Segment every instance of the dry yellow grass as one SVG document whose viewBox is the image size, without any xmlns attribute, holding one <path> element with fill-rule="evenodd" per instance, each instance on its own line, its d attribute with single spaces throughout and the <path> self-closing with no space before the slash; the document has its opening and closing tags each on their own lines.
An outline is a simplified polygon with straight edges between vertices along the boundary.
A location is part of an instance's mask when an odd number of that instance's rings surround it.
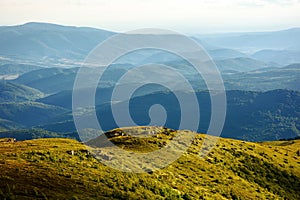
<svg viewBox="0 0 300 200">
<path fill-rule="evenodd" d="M 117 171 L 102 164 L 92 156 L 88 154 L 84 145 L 74 140 L 66 139 L 41 139 L 12 143 L 0 142 L 0 199 L 30 199 L 34 198 L 47 199 L 184 199 L 300 199 L 300 193 L 300 140 L 257 143 L 252 143 L 228 139 L 219 139 L 216 146 L 204 159 L 199 157 L 199 151 L 205 135 L 198 134 L 187 152 L 176 161 L 164 169 L 150 173 L 136 174 Z M 158 133 L 147 138 L 138 138 L 131 136 L 123 136 L 111 138 L 111 141 L 127 151 L 146 152 L 160 148 L 169 142 L 176 133 L 170 134 Z M 74 150 L 74 155 L 71 155 L 70 150 Z"/>
</svg>

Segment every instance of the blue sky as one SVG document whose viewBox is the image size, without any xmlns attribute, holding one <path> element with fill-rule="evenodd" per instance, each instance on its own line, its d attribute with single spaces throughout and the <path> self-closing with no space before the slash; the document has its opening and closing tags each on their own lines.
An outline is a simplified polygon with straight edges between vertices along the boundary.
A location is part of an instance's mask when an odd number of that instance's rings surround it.
<svg viewBox="0 0 300 200">
<path fill-rule="evenodd" d="M 88 26 L 118 31 L 126 31 L 139 28 L 147 28 L 151 27 L 164 28 L 187 33 L 206 33 L 221 32 L 252 31 L 273 30 L 284 29 L 294 27 L 300 27 L 300 0 L 51 0 L 0 0 L 0 25 L 11 25 L 20 24 L 32 21 L 47 22 L 69 25 L 84 26 Z"/>
</svg>

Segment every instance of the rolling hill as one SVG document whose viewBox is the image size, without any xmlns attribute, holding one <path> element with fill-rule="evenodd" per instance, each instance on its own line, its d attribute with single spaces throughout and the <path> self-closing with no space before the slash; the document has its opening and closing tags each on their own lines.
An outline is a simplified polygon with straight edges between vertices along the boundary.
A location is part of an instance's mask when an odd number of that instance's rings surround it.
<svg viewBox="0 0 300 200">
<path fill-rule="evenodd" d="M 300 63 L 300 59 L 299 57 L 300 53 L 300 49 L 298 50 L 262 50 L 257 52 L 252 55 L 253 58 L 266 62 L 274 62 L 282 65 L 286 65 L 296 63 Z"/>
<path fill-rule="evenodd" d="M 240 72 L 253 71 L 253 70 L 258 69 L 272 67 L 278 66 L 279 65 L 265 63 L 261 61 L 253 59 L 246 57 L 235 57 L 237 58 L 233 58 L 221 60 L 215 60 L 216 65 L 220 71 L 231 70 L 232 70 Z"/>
<path fill-rule="evenodd" d="M 236 73 L 231 73 L 225 74 L 224 72 L 223 79 L 224 77 L 225 86 L 227 90 L 241 90 L 262 91 L 266 91 L 278 89 L 287 89 L 300 91 L 300 86 L 299 82 L 300 78 L 300 63 L 297 64 L 292 64 L 284 67 L 274 68 L 266 68 L 254 70 L 248 72 Z"/>
<path fill-rule="evenodd" d="M 299 189 L 300 183 L 299 152 L 300 140 L 258 143 L 252 143 L 228 139 L 219 139 L 214 149 L 205 158 L 200 158 L 198 154 L 205 136 L 199 133 L 185 154 L 165 168 L 147 173 L 127 173 L 118 171 L 107 166 L 98 161 L 87 151 L 85 146 L 76 141 L 68 139 L 42 139 L 11 143 L 1 140 L 0 157 L 0 198 L 6 199 L 95 199 L 233 199 L 300 199 Z M 169 135 L 168 130 L 145 138 L 138 138 L 130 136 L 124 136 L 114 137 L 109 139 L 114 143 L 126 151 L 139 152 L 148 152 L 162 147 L 167 144 L 176 132 Z M 119 155 L 114 155 L 113 160 Z M 104 147 L 104 151 L 109 147 Z"/>
<path fill-rule="evenodd" d="M 224 48 L 226 49 L 222 48 L 224 49 L 213 49 L 208 51 L 209 54 L 213 59 L 220 60 L 234 58 L 248 57 L 248 55 L 232 49 L 228 49 Z"/>
<path fill-rule="evenodd" d="M 41 92 L 33 88 L 31 88 L 27 86 L 9 82 L 2 80 L 0 82 L 0 103 L 7 102 L 16 102 L 29 101 L 33 101 L 40 98 L 44 97 L 44 94 Z"/>
<path fill-rule="evenodd" d="M 16 26 L 4 26 L 0 27 L 0 55 L 7 56 L 14 56 L 39 59 L 52 58 L 59 60 L 60 59 L 83 59 L 95 46 L 108 37 L 115 33 L 99 29 L 80 27 L 64 26 L 53 24 L 32 22 Z"/>
<path fill-rule="evenodd" d="M 8 120 L 22 125 L 26 127 L 29 127 L 41 124 L 41 123 L 45 123 L 49 120 L 66 112 L 67 110 L 63 108 L 44 104 L 35 102 L 11 102 L 7 103 L 0 103 L 0 118 Z"/>
<path fill-rule="evenodd" d="M 262 92 L 240 91 L 227 91 L 227 108 L 225 124 L 221 136 L 231 138 L 253 141 L 258 141 L 275 140 L 287 138 L 294 138 L 300 135 L 300 109 L 298 105 L 300 105 L 300 92 L 287 90 L 272 90 L 274 91 Z M 166 121 L 166 126 L 177 130 L 179 127 L 181 113 L 179 103 L 172 93 L 167 93 L 160 92 L 134 98 L 130 100 L 130 113 L 133 120 L 139 125 L 147 125 L 150 121 L 148 111 L 150 107 L 155 104 L 160 104 L 164 106 L 168 117 Z M 210 98 L 207 92 L 200 92 L 196 94 L 198 98 L 200 111 L 200 120 L 198 132 L 206 133 L 209 123 L 211 115 L 210 105 Z M 111 106 L 99 106 L 97 109 L 98 119 L 101 119 L 101 125 L 104 130 L 109 130 L 117 127 L 111 111 Z M 119 106 L 123 108 L 126 108 L 122 101 Z"/>
<path fill-rule="evenodd" d="M 12 81 L 12 82 L 29 86 L 37 89 L 47 94 L 52 94 L 61 92 L 67 90 L 72 90 L 73 88 L 75 78 L 79 69 L 78 67 L 70 68 L 59 68 L 56 67 L 52 68 L 45 68 L 29 72 L 22 75 L 16 79 Z M 101 87 L 109 87 L 115 83 L 127 70 L 134 66 L 127 64 L 123 65 L 119 64 L 117 65 L 112 65 L 106 72 L 102 77 L 106 80 L 101 81 Z M 92 73 L 98 69 L 92 68 L 87 68 L 91 71 L 88 73 Z M 93 80 L 86 80 L 88 84 L 88 82 Z"/>
<path fill-rule="evenodd" d="M 74 81 L 78 68 L 65 69 L 61 68 L 44 68 L 42 69 L 41 69 L 29 72 L 22 75 L 13 81 L 14 82 L 21 84 L 27 85 L 27 86 L 35 88 L 45 93 L 54 93 L 65 90 L 69 90 L 73 88 Z"/>
<path fill-rule="evenodd" d="M 77 133 L 57 133 L 48 131 L 41 129 L 35 129 L 37 128 L 31 129 L 23 129 L 19 128 L 18 130 L 5 130 L 0 132 L 0 138 L 15 138 L 18 141 L 30 140 L 42 138 L 69 138 L 74 139 L 79 141 L 80 139 Z"/>
<path fill-rule="evenodd" d="M 0 65 L 0 75 L 19 75 L 32 71 L 37 70 L 42 68 L 40 66 L 24 64 L 2 64 L 4 65 Z"/>
<path fill-rule="evenodd" d="M 249 52 L 249 53 L 258 51 L 266 49 L 281 50 L 300 50 L 300 37 L 299 39 L 300 32 L 300 28 L 293 28 L 286 30 L 278 31 L 262 32 L 238 33 L 218 34 L 212 35 L 202 36 L 202 40 L 208 43 L 216 46 L 238 50 L 244 52 Z"/>
<path fill-rule="evenodd" d="M 265 91 L 277 89 L 286 89 L 299 90 L 299 64 L 295 64 L 279 67 L 275 64 L 267 64 L 250 58 L 242 57 L 223 60 L 216 60 L 215 62 L 221 71 L 225 86 L 227 90 L 240 90 Z M 9 82 L 25 85 L 39 90 L 47 94 L 55 95 L 52 98 L 61 98 L 67 95 L 68 97 L 72 89 L 78 68 L 71 68 L 67 69 L 57 68 L 44 68 L 37 70 L 31 71 L 22 75 L 16 79 Z M 176 61 L 164 63 L 171 66 L 172 66 L 185 76 L 197 90 L 205 90 L 206 86 L 203 80 L 187 63 Z M 100 83 L 101 87 L 112 87 L 118 79 L 130 69 L 132 69 L 134 66 L 127 64 L 118 64 L 113 66 L 109 67 L 104 79 Z M 157 74 L 157 77 L 161 76 L 166 83 L 171 83 L 177 85 L 179 89 L 181 84 L 179 81 L 174 81 L 172 74 L 166 74 L 162 71 L 151 71 L 150 68 L 148 73 Z M 141 76 L 139 80 L 144 81 L 148 80 L 148 74 L 146 73 Z"/>
<path fill-rule="evenodd" d="M 286 65 L 295 63 L 299 63 L 300 39 L 300 28 L 291 28 L 291 29 L 279 31 L 261 32 L 238 33 L 234 33 L 207 35 L 203 35 L 198 37 L 203 41 L 212 45 L 227 49 L 234 50 L 245 53 L 249 57 L 263 62 L 270 63 L 270 62 L 279 64 L 280 65 Z M 223 53 L 226 55 L 226 52 Z"/>
<path fill-rule="evenodd" d="M 299 64 L 294 64 L 283 67 L 278 67 L 278 65 L 270 64 L 247 58 L 236 58 L 219 61 L 216 61 L 217 66 L 222 70 L 221 74 L 222 74 L 225 86 L 227 90 L 240 90 L 263 91 L 278 89 L 286 89 L 299 90 Z M 43 69 L 31 71 L 22 75 L 16 79 L 10 82 L 25 85 L 39 90 L 47 94 L 56 95 L 61 96 L 57 98 L 66 98 L 62 96 L 69 96 L 72 89 L 78 68 L 63 69 L 61 68 L 45 68 Z M 202 78 L 193 71 L 189 71 L 185 63 L 180 63 L 173 61 L 175 62 L 165 63 L 175 67 L 182 71 L 186 77 L 191 83 L 193 86 L 199 90 L 205 90 L 206 86 Z M 108 70 L 105 80 L 101 82 L 101 87 L 112 87 L 118 79 L 129 69 L 133 67 L 132 65 L 125 64 L 127 65 L 116 65 Z M 172 75 L 165 74 L 164 81 L 173 80 L 171 84 L 177 84 L 180 88 L 180 84 L 172 79 Z M 139 79 L 143 80 L 147 80 L 147 74 L 145 74 Z M 155 72 L 158 76 L 162 76 L 161 72 Z M 67 90 L 66 94 L 63 93 Z"/>
<path fill-rule="evenodd" d="M 25 127 L 21 125 L 9 120 L 3 119 L 0 118 L 0 132 L 9 130 L 20 129 Z"/>
<path fill-rule="evenodd" d="M 260 141 L 284 139 L 294 138 L 300 135 L 300 114 L 299 106 L 300 104 L 300 92 L 289 90 L 274 90 L 265 92 L 245 91 L 234 90 L 226 92 L 227 98 L 227 114 L 224 128 L 221 136 L 231 138 L 253 141 Z M 163 105 L 168 115 L 166 126 L 175 129 L 179 129 L 180 115 L 180 108 L 178 102 L 175 97 L 171 92 L 155 92 L 148 94 L 134 97 L 130 101 L 130 111 L 132 119 L 139 125 L 147 125 L 150 121 L 148 110 L 152 105 L 157 104 Z M 69 112 L 52 119 L 49 123 L 38 127 L 55 132 L 67 132 L 76 131 L 71 110 Z M 198 132 L 206 133 L 210 119 L 211 112 L 210 105 L 210 98 L 207 91 L 196 92 L 199 103 L 201 119 L 199 126 Z M 96 111 L 102 127 L 105 131 L 118 127 L 112 115 L 111 106 L 107 103 L 97 104 Z M 70 109 L 71 103 L 71 96 L 54 96 L 42 100 L 49 104 L 66 106 L 65 108 Z M 110 94 L 108 90 L 107 97 L 102 97 L 102 99 L 108 98 Z M 125 102 L 120 102 L 119 106 L 123 104 Z"/>
</svg>

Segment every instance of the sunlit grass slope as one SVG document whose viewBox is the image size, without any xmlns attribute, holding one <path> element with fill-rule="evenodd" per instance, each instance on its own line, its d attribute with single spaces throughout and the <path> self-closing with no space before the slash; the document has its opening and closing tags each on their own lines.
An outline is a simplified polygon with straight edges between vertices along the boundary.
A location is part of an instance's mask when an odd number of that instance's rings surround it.
<svg viewBox="0 0 300 200">
<path fill-rule="evenodd" d="M 227 139 L 219 139 L 214 149 L 203 159 L 197 154 L 206 135 L 198 134 L 187 152 L 176 161 L 167 167 L 158 171 L 140 174 L 120 172 L 102 164 L 87 152 L 84 145 L 74 140 L 68 139 L 39 139 L 13 143 L 2 140 L 0 144 L 0 199 L 31 199 L 35 198 L 42 199 L 300 199 L 300 140 L 257 143 L 253 143 Z M 146 138 L 134 137 L 129 135 L 112 137 L 111 141 L 125 150 L 145 152 L 157 149 L 168 143 L 177 132 L 169 129 L 158 132 Z M 73 149 L 74 155 L 70 153 Z"/>
</svg>

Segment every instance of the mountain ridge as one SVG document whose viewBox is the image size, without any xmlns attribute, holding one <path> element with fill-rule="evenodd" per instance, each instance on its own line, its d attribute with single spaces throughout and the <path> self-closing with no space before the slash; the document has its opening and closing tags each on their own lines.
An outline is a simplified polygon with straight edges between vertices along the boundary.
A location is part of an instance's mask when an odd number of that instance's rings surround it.
<svg viewBox="0 0 300 200">
<path fill-rule="evenodd" d="M 17 55 L 23 59 L 25 58 L 38 59 L 41 61 L 47 60 L 55 63 L 52 59 L 61 60 L 65 65 L 72 64 L 69 62 L 65 62 L 65 59 L 78 60 L 83 60 L 88 53 L 98 44 L 109 37 L 118 33 L 107 30 L 89 27 L 71 26 L 38 22 L 30 22 L 25 24 L 14 26 L 0 26 L 0 55 L 10 57 Z M 300 28 L 293 28 L 295 29 L 290 29 L 278 31 L 257 33 L 250 33 L 220 34 L 213 37 L 204 36 L 201 39 L 191 35 L 192 38 L 202 45 L 204 45 L 206 50 L 229 49 L 236 51 L 242 50 L 239 55 L 241 56 L 246 53 L 249 56 L 257 51 L 269 49 L 278 50 L 300 50 L 299 34 Z M 288 56 L 296 60 L 297 60 L 297 56 L 293 54 L 287 53 Z M 283 56 L 280 61 L 284 60 Z M 292 64 L 290 63 L 283 62 L 286 64 Z"/>
</svg>

